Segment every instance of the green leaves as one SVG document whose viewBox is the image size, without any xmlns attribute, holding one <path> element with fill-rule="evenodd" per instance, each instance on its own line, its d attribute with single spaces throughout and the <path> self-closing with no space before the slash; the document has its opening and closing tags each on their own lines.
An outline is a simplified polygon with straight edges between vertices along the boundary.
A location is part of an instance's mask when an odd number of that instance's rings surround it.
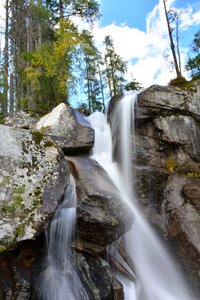
<svg viewBox="0 0 200 300">
<path fill-rule="evenodd" d="M 200 79 L 200 29 L 194 36 L 193 42 L 192 45 L 191 50 L 193 54 L 193 57 L 188 59 L 188 61 L 186 65 L 186 69 L 191 72 L 191 76 L 193 80 L 197 80 Z"/>
<path fill-rule="evenodd" d="M 36 103 L 37 103 L 37 109 L 48 111 L 61 102 L 68 102 L 69 87 L 72 83 L 74 79 L 72 72 L 73 49 L 79 44 L 81 40 L 78 32 L 75 26 L 68 20 L 61 20 L 59 28 L 55 31 L 55 41 L 45 43 L 38 47 L 36 51 L 32 52 L 29 61 L 29 66 L 25 68 L 25 80 L 31 84 Z"/>
<path fill-rule="evenodd" d="M 116 96 L 118 93 L 122 93 L 125 83 L 124 75 L 127 70 L 127 62 L 123 61 L 123 59 L 115 52 L 113 42 L 111 37 L 110 36 L 106 36 L 104 42 L 104 43 L 106 47 L 105 57 L 106 71 L 106 75 L 110 93 L 110 97 Z"/>
</svg>

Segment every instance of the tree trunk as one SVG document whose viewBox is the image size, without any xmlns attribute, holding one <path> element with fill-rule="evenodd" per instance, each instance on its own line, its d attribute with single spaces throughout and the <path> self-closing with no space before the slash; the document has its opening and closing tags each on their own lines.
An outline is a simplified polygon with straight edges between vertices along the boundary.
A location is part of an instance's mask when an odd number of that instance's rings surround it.
<svg viewBox="0 0 200 300">
<path fill-rule="evenodd" d="M 112 92 L 112 88 L 110 76 L 109 71 L 109 67 L 108 62 L 106 56 L 105 59 L 106 69 L 106 73 L 108 84 L 110 97 L 111 99 L 113 95 Z"/>
<path fill-rule="evenodd" d="M 91 101 L 91 92 L 90 87 L 89 72 L 87 67 L 87 88 L 88 98 L 88 102 L 89 112 L 91 113 L 92 106 Z"/>
<path fill-rule="evenodd" d="M 60 19 L 63 19 L 63 0 L 59 0 L 58 7 L 59 5 L 59 15 Z"/>
<path fill-rule="evenodd" d="M 164 7 L 165 13 L 167 24 L 169 37 L 170 41 L 170 45 L 172 53 L 175 69 L 177 77 L 182 77 L 181 72 L 179 68 L 177 59 L 176 54 L 175 47 L 172 34 L 172 30 L 171 30 L 168 16 L 166 4 L 166 0 L 163 0 Z"/>
<path fill-rule="evenodd" d="M 5 116 L 7 115 L 8 105 L 8 75 L 9 77 L 8 70 L 9 65 L 8 56 L 8 46 L 9 40 L 8 42 L 9 36 L 8 38 L 9 30 L 9 2 L 10 1 L 6 0 L 5 7 L 6 11 L 5 26 L 5 39 L 4 56 L 4 83 L 3 100 L 3 106 L 2 104 L 3 112 L 3 116 Z"/>
<path fill-rule="evenodd" d="M 103 109 L 105 109 L 105 100 L 104 93 L 103 84 L 102 75 L 99 63 L 98 64 L 98 69 L 100 84 L 102 99 Z"/>
</svg>

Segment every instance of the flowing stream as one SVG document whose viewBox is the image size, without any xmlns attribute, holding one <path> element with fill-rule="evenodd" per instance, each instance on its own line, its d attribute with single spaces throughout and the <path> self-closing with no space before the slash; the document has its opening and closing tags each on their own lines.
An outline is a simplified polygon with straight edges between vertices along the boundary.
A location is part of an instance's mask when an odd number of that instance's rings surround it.
<svg viewBox="0 0 200 300">
<path fill-rule="evenodd" d="M 112 136 L 110 127 L 107 122 L 107 117 L 101 113 L 97 112 L 92 114 L 89 118 L 90 123 L 95 130 L 95 144 L 93 150 L 92 158 L 96 160 L 106 171 L 120 192 L 122 198 L 129 206 L 135 218 L 131 231 L 125 235 L 126 244 L 127 250 L 135 265 L 136 273 L 136 280 L 135 284 L 122 277 L 119 278 L 123 282 L 126 300 L 187 300 L 191 299 L 185 282 L 179 273 L 176 264 L 158 238 L 152 229 L 150 225 L 145 219 L 138 205 L 133 186 L 135 180 L 133 164 L 133 158 L 136 154 L 134 150 L 134 106 L 137 99 L 137 95 L 129 95 L 119 102 L 115 114 L 115 118 L 114 122 L 119 126 L 119 141 L 117 158 L 118 156 L 120 163 L 114 162 L 112 158 Z"/>
<path fill-rule="evenodd" d="M 75 183 L 74 178 L 70 174 L 70 184 L 66 190 L 64 195 L 64 199 L 58 207 L 50 224 L 48 231 L 46 232 L 47 242 L 47 247 L 46 268 L 42 275 L 40 286 L 34 299 L 41 300 L 61 300 L 65 299 L 74 300 L 88 300 L 88 296 L 83 287 L 75 268 L 76 263 L 73 251 L 71 249 L 71 245 L 75 237 L 76 208 L 77 202 Z"/>
</svg>

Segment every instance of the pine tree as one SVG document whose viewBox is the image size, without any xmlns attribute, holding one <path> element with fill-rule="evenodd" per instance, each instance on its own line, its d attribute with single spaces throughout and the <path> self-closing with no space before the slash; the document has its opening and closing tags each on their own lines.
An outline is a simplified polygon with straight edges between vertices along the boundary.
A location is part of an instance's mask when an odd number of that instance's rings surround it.
<svg viewBox="0 0 200 300">
<path fill-rule="evenodd" d="M 170 43 L 170 46 L 172 53 L 173 60 L 177 78 L 182 77 L 181 68 L 181 63 L 179 47 L 179 31 L 178 33 L 179 27 L 179 16 L 180 16 L 176 11 L 172 10 L 167 10 L 167 8 L 166 4 L 167 0 L 163 0 L 165 14 L 167 25 Z M 176 47 L 175 44 L 173 36 L 173 30 L 172 25 L 175 21 L 176 37 Z"/>
<path fill-rule="evenodd" d="M 192 80 L 196 80 L 200 79 L 200 29 L 194 36 L 194 37 L 191 48 L 192 54 L 193 52 L 193 57 L 189 58 L 187 63 L 186 65 L 186 69 L 191 72 L 191 74 Z"/>
<path fill-rule="evenodd" d="M 104 97 L 104 87 L 100 65 L 102 64 L 102 61 L 100 53 L 96 47 L 93 40 L 91 33 L 85 30 L 82 34 L 83 40 L 83 50 L 85 66 L 84 68 L 85 70 L 85 75 L 86 85 L 85 83 L 87 97 L 88 101 L 88 105 L 89 111 L 102 110 L 102 108 L 105 108 Z"/>
<path fill-rule="evenodd" d="M 110 97 L 116 96 L 117 94 L 122 93 L 123 89 L 124 89 L 125 83 L 124 75 L 127 70 L 127 63 L 123 61 L 123 60 L 115 51 L 112 38 L 110 36 L 106 36 L 104 42 L 104 43 L 106 47 L 105 58 L 106 72 L 107 82 L 108 84 Z"/>
<path fill-rule="evenodd" d="M 34 97 L 34 101 L 36 105 L 36 110 L 45 111 L 49 111 L 57 104 L 61 102 L 68 103 L 69 95 L 69 89 L 73 87 L 74 79 L 72 72 L 73 55 L 76 47 L 80 42 L 80 37 L 76 28 L 69 20 L 60 20 L 61 24 L 55 34 L 55 41 L 46 43 L 37 48 L 37 51 L 32 52 L 29 58 L 29 67 L 25 68 L 26 82 L 30 83 L 32 87 Z"/>
<path fill-rule="evenodd" d="M 73 69 L 77 54 L 77 48 L 82 42 L 76 27 L 68 20 L 72 16 L 77 16 L 87 21 L 93 22 L 99 15 L 99 1 L 90 0 L 6 0 L 5 45 L 3 55 L 3 67 L 1 79 L 4 81 L 1 90 L 2 97 L 1 102 L 1 109 L 5 116 L 8 110 L 31 109 L 31 110 L 42 109 L 49 109 L 61 101 L 68 101 L 70 91 L 74 86 L 74 82 Z"/>
<path fill-rule="evenodd" d="M 6 14 L 5 21 L 5 39 L 4 54 L 4 58 L 3 77 L 3 93 L 2 110 L 3 116 L 6 116 L 8 109 L 8 81 L 9 73 L 8 75 L 9 61 L 9 2 L 10 1 L 6 0 L 5 5 Z"/>
</svg>

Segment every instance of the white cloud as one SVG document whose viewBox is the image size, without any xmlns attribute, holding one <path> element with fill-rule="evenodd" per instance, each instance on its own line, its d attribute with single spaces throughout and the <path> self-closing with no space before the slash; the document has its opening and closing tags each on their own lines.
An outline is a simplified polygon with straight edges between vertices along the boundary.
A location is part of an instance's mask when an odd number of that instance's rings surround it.
<svg viewBox="0 0 200 300">
<path fill-rule="evenodd" d="M 104 39 L 106 35 L 111 35 L 113 39 L 116 52 L 125 60 L 129 61 L 128 66 L 128 73 L 127 77 L 130 79 L 130 74 L 146 87 L 154 83 L 161 84 L 167 84 L 171 78 L 175 77 L 175 74 L 171 73 L 167 63 L 164 58 L 165 53 L 171 56 L 167 28 L 163 6 L 163 1 L 161 0 L 146 17 L 146 30 L 142 31 L 136 28 L 129 27 L 125 24 L 118 26 L 113 24 L 103 27 L 98 27 L 94 28 L 93 33 L 98 45 L 100 45 Z M 200 9 L 194 13 L 194 7 L 188 6 L 187 9 L 183 8 L 180 10 L 184 11 L 181 18 L 181 28 L 185 29 L 187 27 L 194 25 L 200 24 Z M 176 0 L 167 0 L 167 6 L 175 8 Z M 187 49 L 181 49 L 181 56 L 183 61 L 185 60 Z"/>
<path fill-rule="evenodd" d="M 0 18 L 4 18 L 5 11 L 4 7 L 5 3 L 5 0 L 0 0 Z"/>
</svg>

